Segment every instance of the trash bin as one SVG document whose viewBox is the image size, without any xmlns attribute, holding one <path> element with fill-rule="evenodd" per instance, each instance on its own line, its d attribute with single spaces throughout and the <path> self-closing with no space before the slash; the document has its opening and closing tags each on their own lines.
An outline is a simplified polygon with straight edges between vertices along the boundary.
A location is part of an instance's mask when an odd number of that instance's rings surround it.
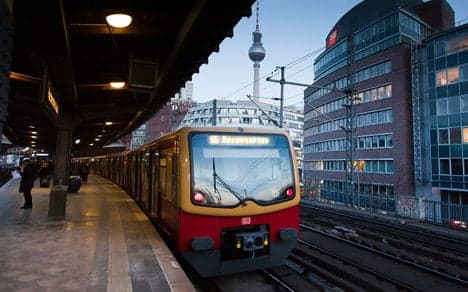
<svg viewBox="0 0 468 292">
<path fill-rule="evenodd" d="M 71 176 L 69 179 L 68 189 L 68 193 L 74 193 L 78 192 L 83 182 L 80 176 Z"/>
<path fill-rule="evenodd" d="M 52 218 L 63 219 L 64 219 L 65 215 L 66 203 L 67 190 L 67 186 L 59 185 L 55 186 L 54 185 L 51 189 L 49 203 L 48 217 Z"/>
</svg>

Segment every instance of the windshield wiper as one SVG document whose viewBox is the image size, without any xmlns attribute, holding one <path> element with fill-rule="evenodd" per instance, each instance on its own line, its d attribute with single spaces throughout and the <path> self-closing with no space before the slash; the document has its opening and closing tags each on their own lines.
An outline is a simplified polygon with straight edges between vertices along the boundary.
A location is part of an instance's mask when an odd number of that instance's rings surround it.
<svg viewBox="0 0 468 292">
<path fill-rule="evenodd" d="M 246 205 L 246 203 L 244 199 L 240 194 L 235 191 L 217 174 L 216 169 L 215 163 L 215 159 L 213 156 L 212 160 L 213 174 L 213 182 L 214 192 L 218 194 L 221 200 L 221 195 L 217 187 L 217 181 L 219 181 L 224 188 L 225 188 L 233 195 L 239 200 L 242 205 Z"/>
</svg>

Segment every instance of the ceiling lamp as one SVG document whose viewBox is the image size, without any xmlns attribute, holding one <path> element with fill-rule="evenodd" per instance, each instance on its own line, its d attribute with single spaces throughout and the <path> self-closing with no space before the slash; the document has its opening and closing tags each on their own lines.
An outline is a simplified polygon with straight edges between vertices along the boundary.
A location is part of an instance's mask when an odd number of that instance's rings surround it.
<svg viewBox="0 0 468 292">
<path fill-rule="evenodd" d="M 76 139 L 75 142 L 75 144 L 78 144 L 82 141 L 80 139 Z"/>
<path fill-rule="evenodd" d="M 115 89 L 120 89 L 124 87 L 125 86 L 125 82 L 110 82 L 110 86 Z"/>
<path fill-rule="evenodd" d="M 132 17 L 126 14 L 111 14 L 106 17 L 106 20 L 109 25 L 116 28 L 124 28 L 129 26 L 132 21 Z"/>
<path fill-rule="evenodd" d="M 105 124 L 107 126 L 109 126 L 113 124 L 112 121 L 106 121 Z"/>
</svg>

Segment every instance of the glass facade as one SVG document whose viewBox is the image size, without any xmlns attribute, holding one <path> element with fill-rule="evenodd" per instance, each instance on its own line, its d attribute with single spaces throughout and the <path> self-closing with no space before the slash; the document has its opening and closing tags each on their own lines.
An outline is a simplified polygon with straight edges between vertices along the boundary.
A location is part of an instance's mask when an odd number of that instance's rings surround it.
<svg viewBox="0 0 468 292">
<path fill-rule="evenodd" d="M 331 73 L 331 67 L 336 69 L 332 71 L 334 71 L 346 65 L 346 62 L 342 62 L 347 58 L 347 40 L 345 39 L 340 42 L 327 51 L 318 59 L 314 65 L 314 74 L 318 77 L 326 72 Z"/>
<path fill-rule="evenodd" d="M 352 40 L 352 44 L 354 52 L 353 60 L 358 60 L 377 53 L 401 43 L 405 37 L 411 40 L 420 41 L 428 35 L 429 31 L 427 27 L 421 21 L 402 10 L 397 10 L 399 11 L 376 21 L 361 29 L 353 33 Z M 315 80 L 320 79 L 347 65 L 348 43 L 350 42 L 348 38 L 344 38 L 340 42 L 323 53 L 317 59 L 314 65 Z"/>
<path fill-rule="evenodd" d="M 357 138 L 357 142 L 356 149 L 360 150 L 369 149 L 374 149 L 393 148 L 393 134 L 383 134 L 381 135 L 377 135 L 361 136 Z M 346 139 L 338 139 L 334 140 L 329 140 L 317 142 L 304 146 L 304 153 L 313 153 L 335 151 L 347 151 L 347 146 Z M 468 134 L 468 127 L 467 129 L 467 136 Z"/>
<path fill-rule="evenodd" d="M 468 189 L 468 25 L 459 29 L 442 35 L 429 41 L 424 49 L 426 58 L 424 66 L 428 73 L 424 77 L 424 83 L 427 87 L 424 97 L 429 103 L 428 118 L 430 125 L 430 131 L 426 144 L 430 149 L 430 165 L 432 184 L 433 188 L 449 191 L 447 201 L 452 193 L 462 200 L 468 201 L 466 193 L 459 190 Z"/>
</svg>

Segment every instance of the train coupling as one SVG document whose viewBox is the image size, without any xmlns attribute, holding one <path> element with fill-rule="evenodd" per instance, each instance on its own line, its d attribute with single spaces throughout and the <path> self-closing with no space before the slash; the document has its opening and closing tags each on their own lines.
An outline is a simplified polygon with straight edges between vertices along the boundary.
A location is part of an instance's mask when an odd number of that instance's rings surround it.
<svg viewBox="0 0 468 292">
<path fill-rule="evenodd" d="M 236 247 L 237 249 L 241 249 L 245 251 L 254 251 L 260 249 L 262 249 L 269 245 L 269 232 L 265 231 L 261 231 L 259 232 L 237 233 L 236 236 Z"/>
</svg>

